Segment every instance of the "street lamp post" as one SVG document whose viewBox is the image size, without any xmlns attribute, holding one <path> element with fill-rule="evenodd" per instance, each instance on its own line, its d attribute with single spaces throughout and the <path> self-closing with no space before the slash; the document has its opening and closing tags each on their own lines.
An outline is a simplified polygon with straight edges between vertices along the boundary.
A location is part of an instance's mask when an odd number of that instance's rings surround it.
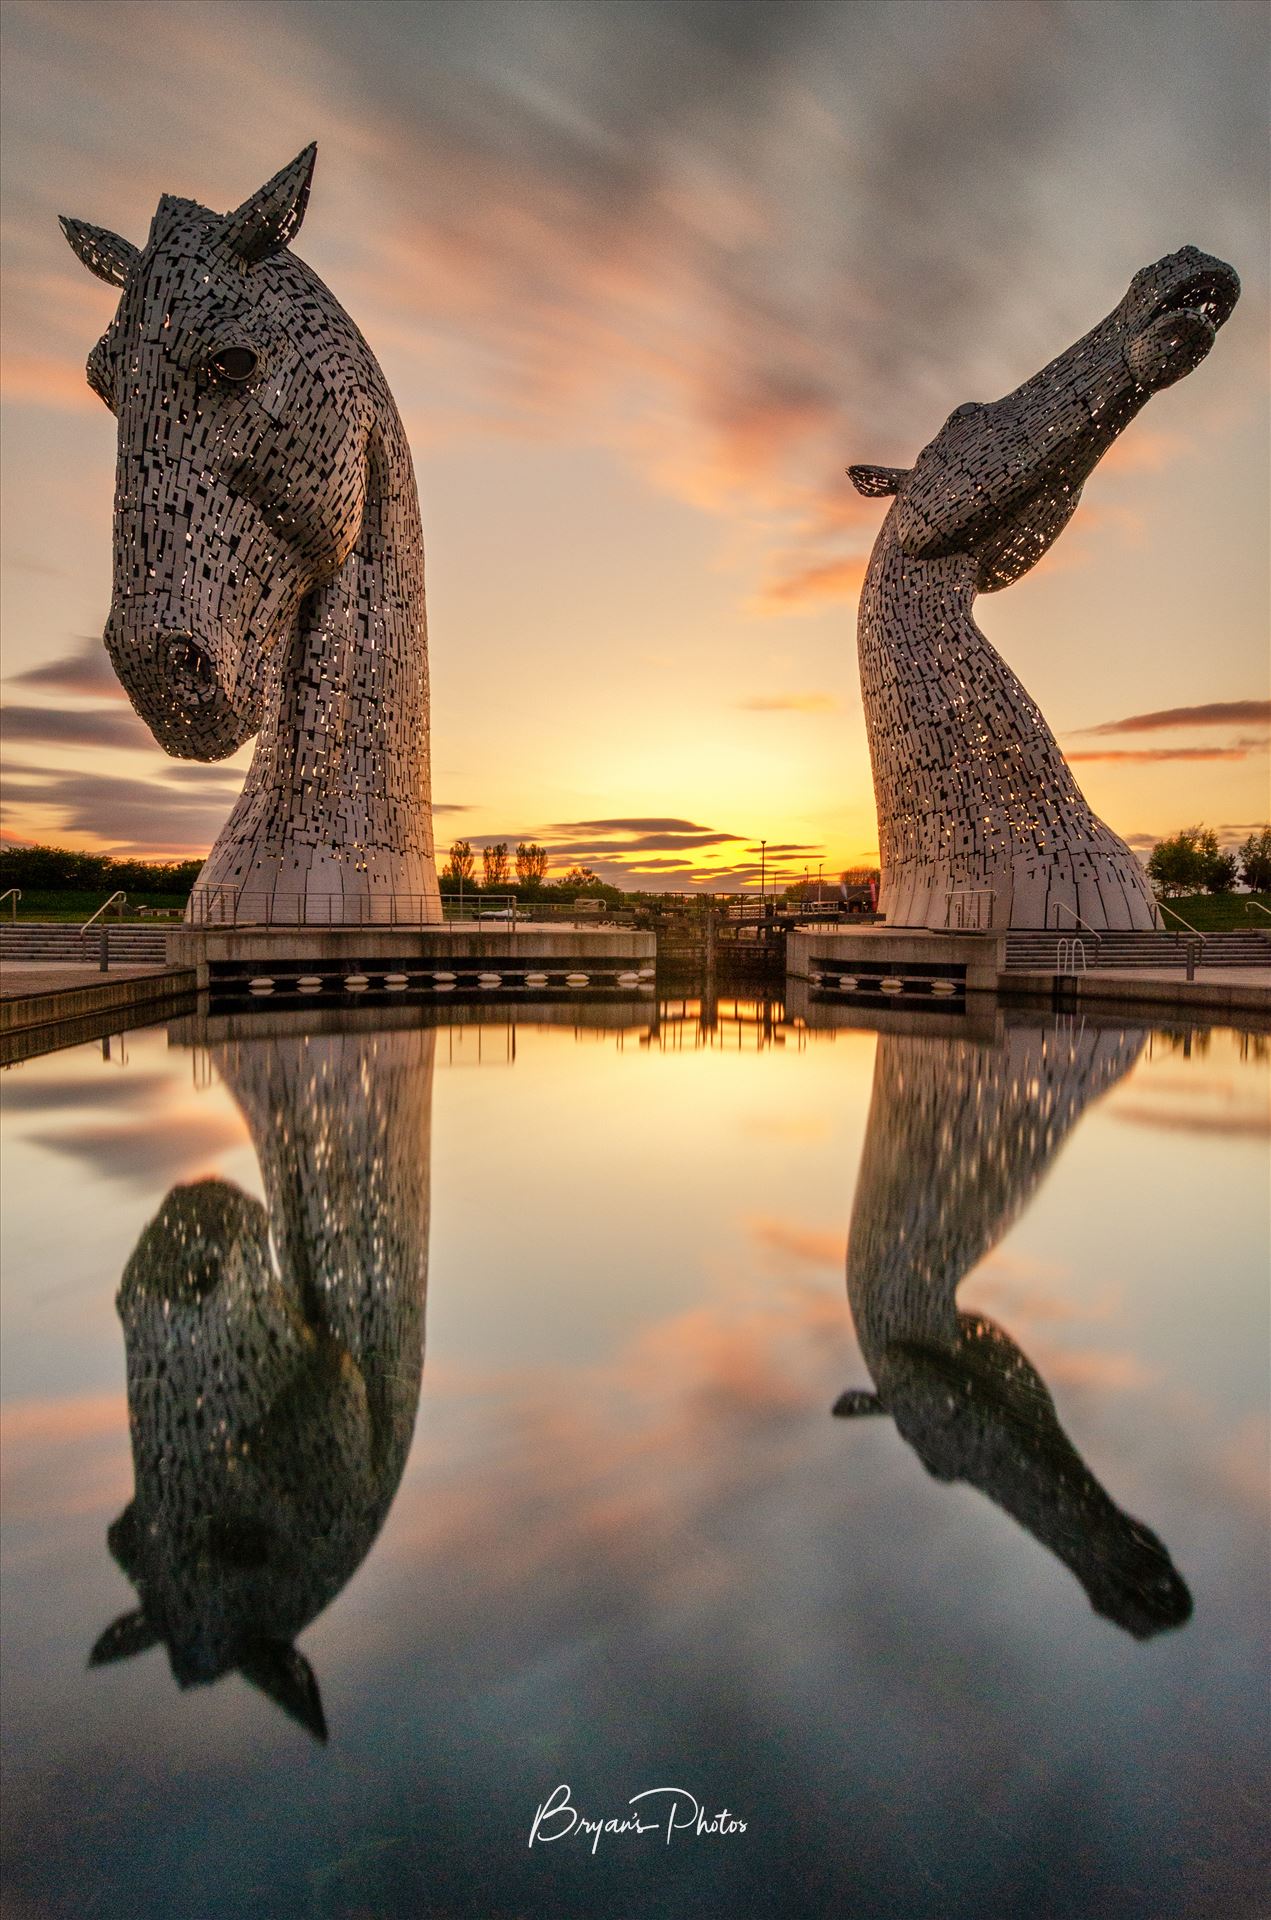
<svg viewBox="0 0 1271 1920">
<path fill-rule="evenodd" d="M 766 899 L 765 865 L 766 859 L 766 840 L 761 840 L 761 903 Z"/>
</svg>

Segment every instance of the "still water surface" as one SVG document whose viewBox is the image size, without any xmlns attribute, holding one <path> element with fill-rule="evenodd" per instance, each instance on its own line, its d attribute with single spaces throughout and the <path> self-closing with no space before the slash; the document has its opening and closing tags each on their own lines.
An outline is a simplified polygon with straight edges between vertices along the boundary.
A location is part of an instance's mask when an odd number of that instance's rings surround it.
<svg viewBox="0 0 1271 1920">
<path fill-rule="evenodd" d="M 1180 1035 L 1037 1015 L 877 1016 L 882 1032 L 747 1004 L 684 1002 L 396 1028 L 366 1014 L 197 1017 L 33 1061 L 5 1075 L 4 1614 L 7 1881 L 14 1915 L 642 1919 L 646 1916 L 1250 1916 L 1268 1910 L 1258 1803 L 1266 1788 L 1267 1042 L 1225 1031 Z M 592 1834 L 535 1811 L 564 1785 L 588 1819 L 630 1817 L 635 1794 L 649 1830 Z M 693 1829 L 690 1794 L 708 1822 L 727 1808 L 731 1832 Z"/>
</svg>

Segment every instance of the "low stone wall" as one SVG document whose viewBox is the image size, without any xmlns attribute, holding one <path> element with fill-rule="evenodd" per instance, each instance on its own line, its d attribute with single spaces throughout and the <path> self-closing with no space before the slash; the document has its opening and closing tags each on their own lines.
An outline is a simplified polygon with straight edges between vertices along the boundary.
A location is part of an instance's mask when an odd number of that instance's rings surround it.
<svg viewBox="0 0 1271 1920">
<path fill-rule="evenodd" d="M 156 1017 L 193 999 L 197 982 L 193 969 L 166 969 L 114 979 L 104 976 L 95 984 L 81 984 L 30 994 L 15 994 L 0 1000 L 0 1064 L 8 1064 L 57 1047 L 96 1037 L 102 1032 L 139 1024 L 146 1015 Z"/>
</svg>

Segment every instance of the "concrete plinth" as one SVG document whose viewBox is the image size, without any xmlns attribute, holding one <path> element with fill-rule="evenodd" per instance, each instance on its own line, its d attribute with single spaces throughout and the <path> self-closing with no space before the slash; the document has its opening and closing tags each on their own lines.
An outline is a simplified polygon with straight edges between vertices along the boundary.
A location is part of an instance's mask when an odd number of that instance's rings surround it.
<svg viewBox="0 0 1271 1920">
<path fill-rule="evenodd" d="M 1004 966 L 1004 939 L 999 933 L 944 934 L 922 930 L 872 926 L 848 931 L 793 931 L 787 938 L 787 974 L 815 986 L 864 998 L 960 997 L 969 992 L 995 992 Z"/>
<path fill-rule="evenodd" d="M 652 989 L 656 959 L 655 935 L 624 928 L 590 928 L 518 921 L 514 926 L 464 922 L 422 927 L 173 928 L 168 935 L 168 963 L 193 969 L 200 990 L 215 993 L 358 995 L 392 992 L 451 994 L 464 991 L 572 994 L 591 989 L 631 992 Z"/>
</svg>

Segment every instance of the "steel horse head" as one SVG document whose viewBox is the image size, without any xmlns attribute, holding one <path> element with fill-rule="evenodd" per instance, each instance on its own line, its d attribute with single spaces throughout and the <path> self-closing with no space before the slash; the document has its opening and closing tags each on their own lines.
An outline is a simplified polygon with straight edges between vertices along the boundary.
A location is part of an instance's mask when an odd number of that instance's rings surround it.
<svg viewBox="0 0 1271 1920">
<path fill-rule="evenodd" d="M 165 752 L 184 758 L 218 761 L 259 735 L 248 783 L 199 880 L 203 896 L 257 916 L 299 921 L 376 918 L 386 895 L 435 899 L 427 743 L 428 695 L 422 549 L 416 488 L 405 433 L 380 369 L 360 333 L 324 285 L 289 249 L 305 214 L 316 151 L 312 145 L 235 210 L 222 216 L 190 200 L 162 197 L 144 248 L 79 220 L 62 219 L 69 245 L 95 275 L 122 290 L 116 316 L 88 359 L 88 381 L 118 419 L 113 598 L 105 644 L 127 694 Z"/>
</svg>

